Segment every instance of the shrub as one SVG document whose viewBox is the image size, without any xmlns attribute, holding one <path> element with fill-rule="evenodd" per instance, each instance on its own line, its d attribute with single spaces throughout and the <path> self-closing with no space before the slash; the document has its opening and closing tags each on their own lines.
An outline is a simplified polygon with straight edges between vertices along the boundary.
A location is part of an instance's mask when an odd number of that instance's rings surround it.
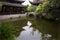
<svg viewBox="0 0 60 40">
<path fill-rule="evenodd" d="M 35 6 L 27 6 L 26 10 L 28 11 L 26 12 L 34 12 L 36 8 Z"/>
<path fill-rule="evenodd" d="M 43 10 L 42 5 L 43 4 L 39 4 L 36 8 L 35 13 L 37 14 L 35 15 L 40 14 L 42 13 L 42 8 Z"/>
<path fill-rule="evenodd" d="M 47 1 L 43 2 L 43 3 L 38 5 L 36 8 L 35 13 L 37 14 L 46 13 L 50 8 L 49 1 Z"/>
<path fill-rule="evenodd" d="M 9 24 L 3 23 L 1 23 L 0 26 L 0 40 L 14 40 L 14 35 L 11 28 Z"/>
<path fill-rule="evenodd" d="M 54 19 L 54 16 L 53 16 L 49 13 L 43 17 L 46 19 Z"/>
</svg>

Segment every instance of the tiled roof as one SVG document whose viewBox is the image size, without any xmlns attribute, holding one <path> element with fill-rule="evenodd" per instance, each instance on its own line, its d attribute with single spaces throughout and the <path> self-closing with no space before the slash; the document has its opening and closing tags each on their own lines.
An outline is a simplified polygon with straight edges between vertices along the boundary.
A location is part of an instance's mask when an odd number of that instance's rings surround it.
<svg viewBox="0 0 60 40">
<path fill-rule="evenodd" d="M 21 7 L 26 7 L 26 6 L 21 4 L 15 3 L 3 2 L 1 3 L 4 5 L 14 6 Z"/>
</svg>

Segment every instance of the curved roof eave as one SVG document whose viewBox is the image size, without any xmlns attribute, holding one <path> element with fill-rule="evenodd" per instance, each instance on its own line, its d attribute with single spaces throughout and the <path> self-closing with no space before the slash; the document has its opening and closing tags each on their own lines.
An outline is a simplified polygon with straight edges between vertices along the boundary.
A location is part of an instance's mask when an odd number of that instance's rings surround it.
<svg viewBox="0 0 60 40">
<path fill-rule="evenodd" d="M 3 5 L 14 6 L 21 7 L 25 7 L 27 6 L 23 5 L 16 3 L 12 3 L 6 2 L 2 2 Z"/>
</svg>

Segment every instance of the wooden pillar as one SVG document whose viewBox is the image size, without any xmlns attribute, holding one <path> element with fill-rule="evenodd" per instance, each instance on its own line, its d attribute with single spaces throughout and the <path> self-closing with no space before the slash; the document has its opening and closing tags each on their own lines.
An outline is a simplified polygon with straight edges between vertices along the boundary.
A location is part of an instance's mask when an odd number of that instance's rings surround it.
<svg viewBox="0 0 60 40">
<path fill-rule="evenodd" d="M 10 8 L 10 14 L 14 13 L 13 12 L 13 8 L 11 6 Z"/>
<path fill-rule="evenodd" d="M 6 14 L 6 7 L 7 6 L 3 5 L 2 12 L 2 14 Z"/>
<path fill-rule="evenodd" d="M 20 14 L 20 8 L 18 8 L 18 14 Z"/>
<path fill-rule="evenodd" d="M 4 5 L 3 10 L 5 12 L 6 7 Z"/>
</svg>

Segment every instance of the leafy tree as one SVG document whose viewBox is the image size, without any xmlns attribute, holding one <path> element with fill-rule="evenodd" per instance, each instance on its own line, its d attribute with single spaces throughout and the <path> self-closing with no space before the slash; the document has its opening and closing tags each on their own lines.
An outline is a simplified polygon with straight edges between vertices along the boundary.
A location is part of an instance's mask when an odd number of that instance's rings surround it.
<svg viewBox="0 0 60 40">
<path fill-rule="evenodd" d="M 35 6 L 27 6 L 27 12 L 33 12 L 35 10 Z"/>
<path fill-rule="evenodd" d="M 48 12 L 50 13 L 57 18 L 60 18 L 60 0 L 47 0 L 45 1 L 49 1 L 50 7 L 50 8 Z"/>
<path fill-rule="evenodd" d="M 42 4 L 41 4 L 39 5 L 38 5 L 35 11 L 36 14 L 40 14 L 42 11 Z"/>
<path fill-rule="evenodd" d="M 2 2 L 0 2 L 0 12 L 2 9 Z"/>
<path fill-rule="evenodd" d="M 58 7 L 56 8 L 60 7 L 60 0 L 47 0 L 45 1 L 49 1 L 51 6 L 55 8 Z"/>
<path fill-rule="evenodd" d="M 35 11 L 36 14 L 39 14 L 47 12 L 50 7 L 49 8 L 50 4 L 49 6 L 49 1 L 47 1 L 43 2 L 43 3 L 38 5 Z"/>
<path fill-rule="evenodd" d="M 52 17 L 53 15 L 56 19 L 58 17 L 59 19 L 60 15 L 60 0 L 44 0 L 44 2 L 43 3 L 38 5 L 35 11 L 36 14 L 40 14 L 45 13 L 50 15 L 50 13 Z M 46 16 L 47 16 L 47 15 L 46 14 Z"/>
</svg>

